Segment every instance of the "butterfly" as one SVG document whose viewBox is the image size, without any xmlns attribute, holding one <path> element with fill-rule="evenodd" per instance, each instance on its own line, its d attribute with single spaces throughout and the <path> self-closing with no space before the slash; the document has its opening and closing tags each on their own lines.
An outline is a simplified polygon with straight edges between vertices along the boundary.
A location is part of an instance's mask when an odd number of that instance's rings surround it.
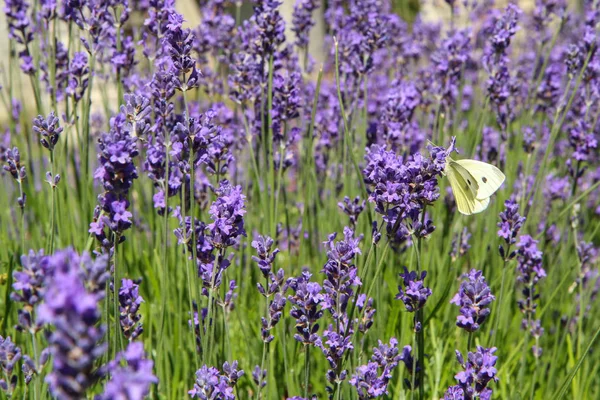
<svg viewBox="0 0 600 400">
<path fill-rule="evenodd" d="M 445 174 L 449 180 L 456 202 L 459 212 L 465 215 L 475 214 L 484 211 L 488 206 L 490 201 L 490 197 L 498 190 L 505 180 L 505 175 L 496 167 L 487 163 L 475 160 L 467 159 L 455 160 L 447 156 L 446 161 Z"/>
</svg>

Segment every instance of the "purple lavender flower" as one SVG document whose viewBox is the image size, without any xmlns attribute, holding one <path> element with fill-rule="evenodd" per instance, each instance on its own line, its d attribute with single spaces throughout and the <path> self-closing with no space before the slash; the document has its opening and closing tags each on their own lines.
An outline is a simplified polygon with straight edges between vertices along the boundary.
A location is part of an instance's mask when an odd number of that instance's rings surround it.
<svg viewBox="0 0 600 400">
<path fill-rule="evenodd" d="M 30 5 L 27 1 L 21 0 L 7 0 L 3 10 L 5 14 L 8 25 L 9 33 L 8 37 L 23 46 L 23 50 L 18 53 L 22 63 L 21 68 L 24 73 L 30 75 L 35 74 L 36 69 L 29 51 L 29 45 L 34 39 L 34 29 L 29 16 L 28 11 Z"/>
<path fill-rule="evenodd" d="M 218 197 L 212 204 L 209 210 L 209 214 L 213 222 L 208 225 L 194 218 L 192 227 L 192 217 L 183 218 L 178 207 L 174 215 L 179 219 L 180 225 L 174 232 L 179 244 L 187 246 L 190 257 L 195 253 L 198 270 L 198 274 L 203 283 L 203 294 L 208 296 L 208 290 L 221 287 L 223 273 L 229 266 L 232 260 L 226 254 L 227 248 L 237 244 L 239 237 L 247 235 L 244 229 L 245 197 L 240 186 L 232 186 L 227 180 L 223 180 L 215 192 Z"/>
<path fill-rule="evenodd" d="M 10 396 L 16 387 L 18 380 L 18 375 L 13 373 L 15 367 L 22 356 L 21 349 L 17 346 L 12 341 L 10 336 L 4 338 L 0 335 L 0 369 L 2 372 L 2 376 L 0 379 L 0 388 Z"/>
<path fill-rule="evenodd" d="M 213 367 L 202 366 L 196 373 L 196 380 L 193 389 L 188 392 L 192 398 L 206 399 L 235 400 L 234 387 L 237 383 L 238 379 L 244 374 L 244 370 L 237 370 L 238 363 L 235 361 L 230 365 L 227 361 L 223 365 L 223 374 L 220 374 L 219 370 Z"/>
<path fill-rule="evenodd" d="M 259 234 L 257 240 L 252 242 L 252 247 L 257 250 L 258 256 L 252 256 L 253 261 L 257 262 L 263 276 L 266 280 L 266 286 L 261 283 L 257 283 L 257 287 L 262 296 L 268 299 L 273 295 L 273 299 L 269 301 L 269 312 L 267 316 L 261 318 L 262 327 L 261 332 L 262 338 L 265 343 L 271 342 L 275 337 L 269 333 L 274 328 L 281 318 L 286 302 L 284 294 L 287 288 L 287 284 L 285 283 L 284 270 L 280 269 L 275 273 L 273 267 L 275 256 L 280 252 L 277 248 L 271 252 L 271 248 L 274 242 L 270 237 L 264 237 Z"/>
<path fill-rule="evenodd" d="M 526 219 L 519 214 L 519 205 L 514 199 L 509 199 L 504 202 L 505 210 L 499 213 L 500 221 L 497 225 L 500 228 L 497 233 L 499 237 L 503 239 L 506 245 L 506 250 L 503 245 L 499 245 L 499 250 L 500 256 L 508 260 L 515 258 L 516 252 L 510 252 L 510 247 L 516 243 L 516 238 L 518 235 L 520 230 Z"/>
<path fill-rule="evenodd" d="M 463 281 L 458 292 L 450 302 L 460 307 L 460 314 L 457 318 L 457 326 L 464 329 L 469 332 L 473 332 L 477 331 L 487 318 L 491 311 L 488 307 L 495 298 L 491 293 L 491 291 L 485 280 L 482 271 L 472 269 L 469 273 L 464 275 L 467 280 Z"/>
<path fill-rule="evenodd" d="M 136 139 L 131 133 L 132 124 L 127 120 L 125 115 L 121 113 L 110 120 L 111 129 L 109 133 L 103 134 L 99 141 L 100 152 L 98 156 L 100 164 L 93 176 L 102 183 L 105 192 L 98 197 L 98 205 L 95 211 L 94 220 L 90 225 L 89 232 L 95 236 L 105 251 L 109 251 L 114 243 L 119 243 L 125 240 L 123 234 L 132 224 L 131 220 L 132 214 L 128 211 L 129 205 L 128 195 L 133 182 L 138 176 L 134 160 L 138 153 Z"/>
<path fill-rule="evenodd" d="M 235 302 L 238 296 L 236 290 L 238 287 L 235 280 L 231 280 L 229 283 L 227 292 L 225 294 L 222 300 L 218 299 L 217 304 L 221 306 L 224 310 L 224 311 L 228 313 L 234 310 L 235 306 Z"/>
<path fill-rule="evenodd" d="M 373 299 L 371 298 L 367 299 L 366 294 L 362 294 L 358 296 L 356 302 L 356 306 L 360 316 L 361 316 L 358 320 L 358 329 L 360 333 L 366 334 L 366 333 L 374 323 L 374 317 L 376 310 L 373 306 Z"/>
<path fill-rule="evenodd" d="M 33 130 L 41 136 L 40 141 L 41 145 L 46 148 L 52 152 L 59 139 L 61 132 L 62 134 L 63 128 L 59 124 L 59 119 L 55 115 L 53 111 L 45 118 L 39 115 L 34 119 L 33 124 Z"/>
<path fill-rule="evenodd" d="M 86 392 L 97 380 L 101 374 L 95 368 L 95 362 L 102 356 L 106 349 L 106 343 L 102 342 L 106 328 L 100 324 L 101 316 L 98 303 L 103 295 L 87 292 L 78 255 L 71 249 L 56 252 L 53 256 L 48 257 L 49 268 L 52 272 L 47 281 L 47 289 L 44 295 L 44 302 L 38 308 L 37 312 L 39 322 L 53 326 L 55 330 L 47 337 L 53 359 L 52 371 L 47 375 L 46 380 L 53 395 L 60 398 L 84 398 Z"/>
<path fill-rule="evenodd" d="M 362 284 L 358 276 L 356 267 L 353 262 L 356 256 L 361 253 L 358 244 L 362 239 L 362 235 L 355 238 L 352 229 L 345 227 L 343 240 L 334 243 L 337 233 L 329 235 L 328 239 L 324 244 L 328 248 L 327 255 L 328 259 L 322 271 L 326 276 L 323 286 L 325 293 L 324 307 L 329 310 L 335 323 L 327 328 L 323 333 L 324 342 L 317 342 L 329 362 L 330 367 L 326 376 L 331 385 L 345 380 L 348 371 L 342 369 L 342 360 L 346 352 L 354 349 L 351 339 L 353 332 L 353 322 L 348 319 L 347 308 L 350 300 L 355 294 L 354 288 Z"/>
<path fill-rule="evenodd" d="M 142 95 L 126 94 L 124 96 L 125 105 L 121 105 L 120 111 L 132 125 L 131 129 L 131 133 L 139 138 L 145 139 L 150 128 L 149 117 L 152 111 L 150 104 L 150 100 L 146 97 Z"/>
<path fill-rule="evenodd" d="M 273 77 L 273 94 L 271 115 L 273 130 L 273 140 L 277 143 L 283 141 L 287 133 L 287 122 L 299 116 L 299 112 L 302 99 L 300 95 L 301 74 L 297 72 L 293 72 L 286 76 L 276 73 Z"/>
<path fill-rule="evenodd" d="M 521 235 L 518 243 L 517 268 L 518 273 L 517 280 L 523 285 L 522 292 L 522 297 L 518 302 L 519 308 L 523 314 L 522 327 L 530 330 L 532 336 L 539 338 L 543 331 L 540 321 L 535 319 L 537 305 L 536 301 L 539 297 L 536 286 L 539 281 L 547 276 L 542 264 L 543 260 L 543 255 L 537 246 L 538 242 L 528 235 Z M 542 354 L 536 338 L 536 345 L 534 349 L 534 354 L 538 355 Z"/>
<path fill-rule="evenodd" d="M 256 365 L 252 373 L 252 378 L 255 384 L 258 386 L 259 390 L 261 390 L 266 386 L 267 382 L 267 370 L 265 369 L 261 369 L 259 365 Z"/>
<path fill-rule="evenodd" d="M 506 52 L 510 44 L 513 37 L 518 29 L 517 24 L 519 17 L 522 12 L 515 4 L 509 4 L 505 9 L 503 14 L 499 17 L 495 15 L 490 16 L 493 20 L 489 28 L 488 37 L 488 45 L 486 49 L 483 61 L 489 70 L 495 64 L 503 61 L 506 56 Z"/>
<path fill-rule="evenodd" d="M 495 367 L 497 357 L 493 355 L 496 351 L 496 347 L 486 348 L 477 345 L 477 352 L 468 352 L 468 357 L 466 363 L 460 351 L 456 351 L 457 360 L 461 365 L 464 371 L 460 372 L 454 376 L 458 384 L 449 388 L 445 395 L 444 399 L 454 399 L 462 391 L 464 397 L 459 397 L 467 399 L 479 398 L 487 400 L 491 400 L 492 390 L 486 386 L 492 381 L 497 382 L 498 378 L 496 377 L 497 371 Z"/>
<path fill-rule="evenodd" d="M 374 349 L 374 353 L 369 364 L 357 367 L 356 374 L 352 376 L 350 383 L 356 388 L 359 399 L 363 400 L 377 398 L 388 394 L 387 387 L 392 377 L 393 371 L 398 364 L 401 358 L 397 346 L 398 342 L 395 338 L 391 338 L 389 346 L 379 341 L 379 346 Z"/>
<path fill-rule="evenodd" d="M 471 61 L 471 54 L 472 50 L 471 41 L 471 32 L 469 28 L 464 30 L 450 31 L 447 38 L 442 41 L 439 47 L 431 56 L 432 66 L 432 85 L 431 90 L 440 103 L 447 112 L 452 112 L 458 99 L 458 95 L 460 91 L 461 78 L 466 68 L 466 64 Z"/>
<path fill-rule="evenodd" d="M 356 229 L 356 224 L 359 216 L 365 208 L 366 202 L 365 200 L 361 200 L 360 196 L 356 196 L 352 201 L 349 197 L 345 196 L 343 202 L 339 202 L 338 206 L 349 218 L 350 225 L 352 229 Z"/>
<path fill-rule="evenodd" d="M 404 273 L 399 274 L 403 281 L 403 285 L 398 287 L 399 293 L 396 297 L 397 300 L 402 300 L 406 307 L 407 311 L 414 312 L 423 308 L 429 296 L 431 296 L 432 292 L 430 288 L 425 287 L 423 281 L 427 274 L 426 271 L 422 271 L 420 274 L 415 271 L 410 271 L 404 266 Z"/>
<path fill-rule="evenodd" d="M 255 6 L 253 18 L 259 33 L 259 40 L 251 45 L 258 51 L 258 55 L 267 56 L 274 53 L 280 45 L 284 43 L 285 39 L 285 23 L 278 9 L 281 4 L 279 0 L 265 0 Z"/>
<path fill-rule="evenodd" d="M 123 279 L 119 290 L 120 318 L 121 327 L 124 335 L 130 342 L 138 337 L 143 331 L 143 327 L 140 321 L 141 317 L 139 313 L 139 307 L 144 300 L 139 294 L 139 286 L 130 279 Z"/>
<path fill-rule="evenodd" d="M 194 59 L 191 56 L 191 51 L 193 47 L 194 37 L 194 33 L 189 29 L 182 28 L 182 19 L 180 15 L 178 19 L 174 14 L 169 15 L 169 26 L 164 39 L 164 43 L 168 50 L 173 65 L 172 76 L 172 83 L 179 91 L 186 91 L 198 86 L 198 81 L 200 76 L 200 72 L 196 67 Z"/>
<path fill-rule="evenodd" d="M 168 29 L 170 15 L 175 12 L 175 0 L 153 0 L 148 2 L 147 13 L 148 18 L 144 21 L 144 25 L 141 34 L 141 41 L 144 48 L 143 55 L 151 59 L 160 59 L 168 50 L 163 47 L 161 41 L 164 34 Z"/>
<path fill-rule="evenodd" d="M 524 151 L 528 154 L 532 154 L 535 148 L 535 144 L 537 137 L 535 130 L 530 127 L 524 127 L 523 130 L 523 147 Z"/>
<path fill-rule="evenodd" d="M 335 6 L 339 25 L 334 27 L 333 33 L 338 39 L 339 46 L 340 68 L 342 74 L 360 76 L 370 73 L 374 66 L 374 53 L 385 45 L 387 37 L 389 6 L 382 7 L 381 2 L 374 0 L 350 2 L 349 15 L 344 15 L 343 9 L 339 4 Z"/>
<path fill-rule="evenodd" d="M 320 0 L 296 0 L 292 17 L 292 30 L 296 36 L 296 46 L 305 49 L 307 48 L 309 41 L 309 35 L 311 27 L 314 26 L 314 21 L 312 17 L 313 12 L 320 7 Z"/>
<path fill-rule="evenodd" d="M 155 384 L 159 381 L 153 373 L 153 360 L 147 359 L 142 342 L 131 342 L 125 351 L 118 353 L 115 359 L 110 362 L 106 369 L 111 378 L 106 384 L 103 394 L 95 398 L 98 400 L 121 399 L 137 400 L 141 400 L 147 397 L 149 393 L 151 384 Z"/>
<path fill-rule="evenodd" d="M 328 259 L 322 271 L 326 276 L 323 287 L 327 296 L 328 305 L 334 319 L 343 318 L 350 298 L 355 294 L 353 288 L 362 284 L 358 276 L 356 267 L 353 263 L 356 256 L 361 253 L 358 243 L 364 238 L 362 234 L 355 238 L 353 230 L 345 226 L 344 231 L 344 239 L 337 242 L 335 240 L 337 233 L 332 233 L 324 243 L 328 249 L 327 254 Z"/>
<path fill-rule="evenodd" d="M 194 43 L 194 48 L 200 56 L 200 63 L 208 66 L 208 56 L 211 55 L 221 62 L 227 62 L 230 58 L 235 48 L 234 44 L 231 38 L 235 33 L 235 20 L 225 9 L 224 4 L 212 1 L 207 3 L 202 9 L 203 19 L 196 32 Z"/>
<path fill-rule="evenodd" d="M 399 360 L 405 364 L 406 369 L 411 377 L 411 379 L 405 378 L 404 382 L 407 387 L 413 389 L 417 388 L 420 384 L 418 377 L 421 370 L 421 364 L 420 360 L 413 358 L 412 353 L 412 348 L 409 344 L 402 349 Z M 414 385 L 412 384 L 414 379 Z"/>
<path fill-rule="evenodd" d="M 419 153 L 415 153 L 406 159 L 377 145 L 372 145 L 367 151 L 365 158 L 367 162 L 363 172 L 364 179 L 369 191 L 369 201 L 375 203 L 375 211 L 382 215 L 385 223 L 388 235 L 393 241 L 400 242 L 407 240 L 413 232 L 417 237 L 424 237 L 432 233 L 435 228 L 431 220 L 425 219 L 424 223 L 420 222 L 423 208 L 431 204 L 439 198 L 439 189 L 437 181 L 437 177 L 441 175 L 445 167 L 447 156 L 454 150 L 453 142 L 447 150 L 440 147 L 430 147 L 431 158 L 425 158 Z"/>
<path fill-rule="evenodd" d="M 566 161 L 569 168 L 569 173 L 576 184 L 583 174 L 586 168 L 582 166 L 582 163 L 588 162 L 593 159 L 597 152 L 598 142 L 594 134 L 588 124 L 584 121 L 579 120 L 574 123 L 568 131 L 569 144 L 572 149 L 572 157 Z"/>
<path fill-rule="evenodd" d="M 423 100 L 421 93 L 415 85 L 411 82 L 400 81 L 392 87 L 389 91 L 385 100 L 385 111 L 380 114 L 378 128 L 379 141 L 383 142 L 393 150 L 399 153 L 404 153 L 413 154 L 420 150 L 425 138 L 416 124 L 412 121 L 414 113 Z"/>
<path fill-rule="evenodd" d="M 447 389 L 447 390 L 444 395 L 444 400 L 462 400 L 466 399 L 464 391 L 460 386 L 452 386 Z"/>
<path fill-rule="evenodd" d="M 20 195 L 17 199 L 17 203 L 22 210 L 25 206 L 26 200 L 26 194 L 22 190 L 22 185 L 27 175 L 25 166 L 21 164 L 20 153 L 17 147 L 11 148 L 7 148 L 3 155 L 3 158 L 6 163 L 3 167 L 4 170 L 10 173 L 19 186 Z"/>
<path fill-rule="evenodd" d="M 8 22 L 9 34 L 9 38 L 16 40 L 19 44 L 27 44 L 33 40 L 33 33 L 30 19 L 28 13 L 29 4 L 27 1 L 19 0 L 10 0 L 5 3 L 4 11 Z"/>
<path fill-rule="evenodd" d="M 256 240 L 252 241 L 251 246 L 257 250 L 258 256 L 252 256 L 252 260 L 257 263 L 264 277 L 267 278 L 272 271 L 273 265 L 276 255 L 280 252 L 278 248 L 275 248 L 272 252 L 271 249 L 274 243 L 274 240 L 268 236 L 258 235 Z"/>
<path fill-rule="evenodd" d="M 319 326 L 318 321 L 323 315 L 323 308 L 325 300 L 325 296 L 322 292 L 322 288 L 318 283 L 310 281 L 311 275 L 309 271 L 305 269 L 300 277 L 288 279 L 288 285 L 295 294 L 288 296 L 288 300 L 292 305 L 290 312 L 291 316 L 297 320 L 295 326 L 297 333 L 293 335 L 295 339 L 305 345 L 316 345 L 320 340 L 318 334 Z"/>
<path fill-rule="evenodd" d="M 504 132 L 506 132 L 508 121 L 513 118 L 513 105 L 510 98 L 517 90 L 516 83 L 510 75 L 508 67 L 508 57 L 506 53 L 511 41 L 517 30 L 517 23 L 521 10 L 513 4 L 509 4 L 506 8 L 501 16 L 491 15 L 490 27 L 487 29 L 488 39 L 488 44 L 484 50 L 482 61 L 484 67 L 489 74 L 489 78 L 487 82 L 487 92 L 496 115 L 498 123 Z"/>
<path fill-rule="evenodd" d="M 243 195 L 241 186 L 233 186 L 227 180 L 223 180 L 215 192 L 218 197 L 209 209 L 209 214 L 213 222 L 207 225 L 213 246 L 220 249 L 229 247 L 235 245 L 239 236 L 245 236 L 244 224 L 245 204 L 245 196 Z"/>
<path fill-rule="evenodd" d="M 578 319 L 587 317 L 595 300 L 600 292 L 600 272 L 596 266 L 597 264 L 598 256 L 600 253 L 593 243 L 581 241 L 577 249 L 578 258 L 581 265 L 581 273 L 577 280 L 577 284 L 582 286 L 582 291 L 586 297 L 586 306 L 584 310 L 581 309 L 582 305 L 582 300 L 578 291 L 576 295 L 577 308 L 575 317 L 571 321 L 572 327 L 576 326 Z"/>
<path fill-rule="evenodd" d="M 472 235 L 469 232 L 467 227 L 464 227 L 461 233 L 454 236 L 452 241 L 450 255 L 453 261 L 467 254 L 468 251 L 471 247 L 469 241 Z"/>
<path fill-rule="evenodd" d="M 27 331 L 33 333 L 37 332 L 40 328 L 35 322 L 33 315 L 33 311 L 35 307 L 41 300 L 43 296 L 44 286 L 44 281 L 46 277 L 46 270 L 43 250 L 39 250 L 37 253 L 30 249 L 29 254 L 21 256 L 21 260 L 22 270 L 13 272 L 13 276 L 14 282 L 12 286 L 14 290 L 10 296 L 11 300 L 16 302 L 23 303 L 23 308 L 19 309 L 18 314 L 18 322 L 17 329 Z"/>
<path fill-rule="evenodd" d="M 76 102 L 80 101 L 83 97 L 88 87 L 90 70 L 88 64 L 88 58 L 85 52 L 75 52 L 69 64 L 66 92 L 68 95 L 72 96 L 75 101 Z"/>
</svg>

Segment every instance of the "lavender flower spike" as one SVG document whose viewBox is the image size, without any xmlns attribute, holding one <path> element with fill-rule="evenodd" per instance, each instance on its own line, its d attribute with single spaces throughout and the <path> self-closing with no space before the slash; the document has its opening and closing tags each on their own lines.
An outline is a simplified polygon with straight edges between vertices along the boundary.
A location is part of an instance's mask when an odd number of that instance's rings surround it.
<svg viewBox="0 0 600 400">
<path fill-rule="evenodd" d="M 17 329 L 27 331 L 34 333 L 38 331 L 40 327 L 35 322 L 32 315 L 34 307 L 42 300 L 45 275 L 44 260 L 44 254 L 43 249 L 36 253 L 31 249 L 28 254 L 21 256 L 21 260 L 22 270 L 13 272 L 13 277 L 14 281 L 13 286 L 14 291 L 10 295 L 11 300 L 18 302 L 23 304 L 23 308 L 18 311 L 18 322 Z"/>
<path fill-rule="evenodd" d="M 138 337 L 143 331 L 143 327 L 140 321 L 141 317 L 139 313 L 139 307 L 144 300 L 139 294 L 139 286 L 130 279 L 122 279 L 122 283 L 119 290 L 120 318 L 120 322 L 123 333 L 130 342 Z"/>
<path fill-rule="evenodd" d="M 431 289 L 425 287 L 423 281 L 427 274 L 424 270 L 420 275 L 415 271 L 408 272 L 408 268 L 404 267 L 404 273 L 399 274 L 403 281 L 403 287 L 399 285 L 399 294 L 395 296 L 397 300 L 402 300 L 406 307 L 407 311 L 411 312 L 415 312 L 418 310 L 423 308 L 428 298 L 432 293 Z"/>
<path fill-rule="evenodd" d="M 395 338 L 391 338 L 389 346 L 384 344 L 380 340 L 378 348 L 374 348 L 374 353 L 369 363 L 358 367 L 350 382 L 356 389 L 360 400 L 374 399 L 388 394 L 387 387 L 392 377 L 392 372 L 398 364 L 401 358 L 397 346 L 398 342 Z"/>
<path fill-rule="evenodd" d="M 155 384 L 159 381 L 153 373 L 153 361 L 146 358 L 142 342 L 133 342 L 128 345 L 126 350 L 118 354 L 114 360 L 110 362 L 107 369 L 110 373 L 111 377 L 105 386 L 104 393 L 95 400 L 125 399 L 130 400 L 140 400 L 144 399 L 148 396 L 151 384 Z"/>
<path fill-rule="evenodd" d="M 301 48 L 307 48 L 309 41 L 309 35 L 311 27 L 314 26 L 314 21 L 312 17 L 312 12 L 320 7 L 320 0 L 296 0 L 292 17 L 292 30 L 296 35 L 296 45 Z"/>
<path fill-rule="evenodd" d="M 58 141 L 63 128 L 59 126 L 59 119 L 55 116 L 54 112 L 51 112 L 46 119 L 39 115 L 35 118 L 33 122 L 33 130 L 41 136 L 40 141 L 43 147 L 47 148 L 48 150 L 53 151 L 55 146 Z"/>
<path fill-rule="evenodd" d="M 485 322 L 491 311 L 488 307 L 495 298 L 492 294 L 481 271 L 473 269 L 469 273 L 465 275 L 466 280 L 461 283 L 458 293 L 454 296 L 450 302 L 460 307 L 460 314 L 457 318 L 457 326 L 464 329 L 469 332 L 473 332 L 479 329 L 481 324 Z"/>
<path fill-rule="evenodd" d="M 315 345 L 320 339 L 318 335 L 319 326 L 318 321 L 323 315 L 323 304 L 325 300 L 325 296 L 322 292 L 321 286 L 315 282 L 310 282 L 311 274 L 306 269 L 300 277 L 288 280 L 289 287 L 293 290 L 294 294 L 289 296 L 288 299 L 292 306 L 290 313 L 291 316 L 296 319 L 296 333 L 293 338 L 305 345 Z"/>
<path fill-rule="evenodd" d="M 508 254 L 512 245 L 516 243 L 516 238 L 518 235 L 520 230 L 526 219 L 519 214 L 519 207 L 517 202 L 511 199 L 505 200 L 505 210 L 499 213 L 500 221 L 497 225 L 500 228 L 496 234 L 505 241 L 507 248 L 505 249 L 503 245 L 499 245 L 499 252 L 502 257 L 508 260 L 512 259 L 516 255 L 515 251 Z"/>
<path fill-rule="evenodd" d="M 46 381 L 49 385 L 51 393 L 58 398 L 85 398 L 86 391 L 94 384 L 101 375 L 95 368 L 96 362 L 106 350 L 106 345 L 103 341 L 105 328 L 99 324 L 101 319 L 98 303 L 101 298 L 101 294 L 89 293 L 86 289 L 82 277 L 84 273 L 79 261 L 79 257 L 71 248 L 57 252 L 48 259 L 49 269 L 53 272 L 47 281 L 47 289 L 44 295 L 44 303 L 38 307 L 38 318 L 40 322 L 54 326 L 55 330 L 47 337 L 53 359 L 52 371 L 46 376 Z"/>
<path fill-rule="evenodd" d="M 493 355 L 496 351 L 496 347 L 490 348 L 484 348 L 477 345 L 477 352 L 468 352 L 468 358 L 466 362 L 460 352 L 456 350 L 456 356 L 464 371 L 460 372 L 454 376 L 458 384 L 449 388 L 446 393 L 444 399 L 450 400 L 459 398 L 462 399 L 471 399 L 478 398 L 484 400 L 490 400 L 492 396 L 492 390 L 486 386 L 492 381 L 497 382 L 498 378 L 496 376 L 497 371 L 495 367 L 497 357 Z M 457 397 L 462 391 L 464 397 Z"/>
<path fill-rule="evenodd" d="M 0 335 L 0 369 L 2 372 L 2 377 L 0 377 L 0 389 L 6 392 L 10 395 L 16 386 L 18 379 L 18 374 L 12 374 L 17 363 L 21 358 L 21 349 L 14 344 L 10 337 L 11 336 L 4 338 Z"/>
<path fill-rule="evenodd" d="M 193 389 L 188 392 L 191 397 L 206 400 L 210 399 L 221 400 L 235 400 L 234 390 L 233 389 L 236 384 L 238 379 L 244 374 L 244 370 L 237 370 L 237 361 L 234 361 L 231 365 L 226 361 L 223 366 L 223 374 L 221 374 L 217 368 L 211 367 L 204 365 L 196 372 L 196 380 Z"/>
</svg>

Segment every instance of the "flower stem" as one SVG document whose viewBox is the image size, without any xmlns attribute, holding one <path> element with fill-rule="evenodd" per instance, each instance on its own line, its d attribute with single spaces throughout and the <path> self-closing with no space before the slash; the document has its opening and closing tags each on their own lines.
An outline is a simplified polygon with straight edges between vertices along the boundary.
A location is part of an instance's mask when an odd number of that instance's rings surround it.
<svg viewBox="0 0 600 400">
<path fill-rule="evenodd" d="M 304 383 L 305 385 L 304 396 L 307 400 L 309 396 L 309 387 L 310 365 L 310 349 L 308 345 L 305 345 L 305 363 L 304 370 L 305 376 Z"/>
</svg>

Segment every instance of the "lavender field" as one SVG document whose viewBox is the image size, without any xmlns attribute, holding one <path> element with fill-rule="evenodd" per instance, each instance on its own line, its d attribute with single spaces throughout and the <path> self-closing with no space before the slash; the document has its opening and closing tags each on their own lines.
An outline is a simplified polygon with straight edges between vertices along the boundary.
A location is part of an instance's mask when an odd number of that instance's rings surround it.
<svg viewBox="0 0 600 400">
<path fill-rule="evenodd" d="M 198 0 L 199 15 L 180 15 L 173 0 L 3 0 L 4 31 L 10 50 L 0 60 L 0 399 L 198 399 L 209 400 L 520 399 L 600 399 L 600 153 L 600 5 L 598 1 L 537 0 L 533 3 L 451 0 L 433 2 L 443 19 L 410 14 L 391 0 L 333 0 L 257 1 Z M 294 7 L 287 25 L 284 19 L 286 6 Z"/>
</svg>

